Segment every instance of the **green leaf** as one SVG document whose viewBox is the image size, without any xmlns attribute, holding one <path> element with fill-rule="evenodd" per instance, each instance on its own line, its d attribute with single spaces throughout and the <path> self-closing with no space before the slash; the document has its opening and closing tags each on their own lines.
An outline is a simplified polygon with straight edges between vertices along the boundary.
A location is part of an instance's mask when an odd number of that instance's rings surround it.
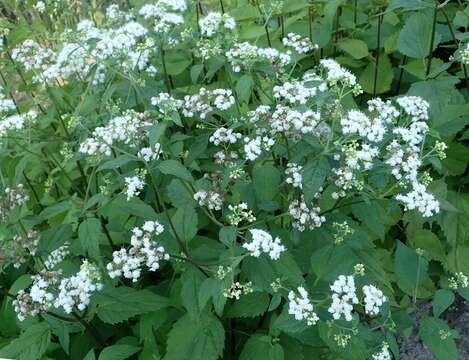
<svg viewBox="0 0 469 360">
<path fill-rule="evenodd" d="M 453 302 L 455 297 L 453 292 L 449 290 L 443 289 L 439 289 L 435 294 L 433 301 L 433 313 L 435 317 L 439 317 Z"/>
<path fill-rule="evenodd" d="M 360 59 L 365 57 L 369 55 L 368 47 L 366 43 L 364 41 L 357 39 L 347 39 L 342 41 L 338 42 L 337 46 L 342 50 L 346 52 L 356 59 Z"/>
<path fill-rule="evenodd" d="M 172 221 L 175 227 L 175 231 L 181 240 L 186 243 L 193 239 L 197 232 L 198 228 L 198 218 L 196 210 L 190 205 L 186 205 L 177 209 L 175 214 L 172 218 Z"/>
<path fill-rule="evenodd" d="M 313 199 L 320 187 L 324 185 L 324 181 L 329 171 L 329 165 L 325 159 L 319 160 L 314 160 L 307 163 L 304 168 L 302 178 L 302 182 L 304 195 L 306 203 L 310 203 Z"/>
<path fill-rule="evenodd" d="M 255 168 L 253 171 L 252 178 L 255 193 L 257 198 L 259 202 L 264 202 L 272 200 L 276 196 L 278 192 L 278 188 L 280 184 L 280 174 L 279 170 L 275 167 L 271 165 L 266 165 Z"/>
<path fill-rule="evenodd" d="M 82 246 L 88 253 L 93 259 L 98 260 L 100 259 L 99 241 L 101 234 L 101 224 L 99 220 L 95 218 L 90 218 L 85 220 L 79 225 L 78 232 L 79 239 Z"/>
<path fill-rule="evenodd" d="M 193 66 L 192 65 L 191 71 L 190 71 L 192 83 L 196 84 L 204 67 L 203 64 L 197 64 Z"/>
<path fill-rule="evenodd" d="M 378 61 L 378 70 L 379 71 L 375 72 L 376 66 L 376 60 L 370 63 L 361 74 L 359 78 L 360 83 L 362 86 L 364 91 L 371 94 L 375 93 L 380 94 L 390 90 L 394 74 L 393 68 L 388 56 L 384 54 L 381 54 Z M 376 75 L 376 82 L 375 79 L 375 73 Z"/>
<path fill-rule="evenodd" d="M 397 249 L 395 255 L 394 267 L 398 283 L 406 290 L 414 291 L 417 288 L 427 279 L 428 261 L 422 256 L 417 255 L 417 253 L 406 246 L 401 242 L 397 240 Z"/>
<path fill-rule="evenodd" d="M 427 57 L 429 53 L 431 37 L 433 17 L 431 11 L 420 11 L 410 16 L 406 21 L 397 41 L 398 50 L 403 54 L 412 58 L 416 58 L 421 59 Z M 440 35 L 436 32 L 432 48 L 432 52 L 440 42 Z"/>
<path fill-rule="evenodd" d="M 168 175 L 172 175 L 187 181 L 192 182 L 193 178 L 190 172 L 186 168 L 186 167 L 179 162 L 175 160 L 165 160 L 158 164 L 158 167 L 162 173 Z"/>
<path fill-rule="evenodd" d="M 199 360 L 217 360 L 222 354 L 224 346 L 225 336 L 225 332 L 223 326 L 217 318 L 210 314 L 204 314 L 198 319 L 192 319 L 189 315 L 185 315 L 178 320 L 174 325 L 168 335 L 167 346 L 167 353 L 163 360 L 180 360 L 184 359 Z"/>
<path fill-rule="evenodd" d="M 147 220 L 154 220 L 158 217 L 156 213 L 151 206 L 147 204 L 140 199 L 135 197 L 128 200 L 123 196 L 119 196 L 113 201 L 107 204 L 108 205 L 100 210 L 107 208 L 113 211 L 117 209 L 124 214 L 132 215 L 140 217 Z"/>
<path fill-rule="evenodd" d="M 226 316 L 230 318 L 247 317 L 255 317 L 263 314 L 267 309 L 269 305 L 269 296 L 264 292 L 254 292 L 241 296 L 239 300 L 235 301 L 228 311 Z"/>
<path fill-rule="evenodd" d="M 131 161 L 135 161 L 136 159 L 128 155 L 123 154 L 125 155 L 120 155 L 114 159 L 106 161 L 100 165 L 97 169 L 97 171 L 112 169 L 116 170 L 115 169 L 120 167 L 130 162 Z"/>
<path fill-rule="evenodd" d="M 96 294 L 94 302 L 98 305 L 97 310 L 98 317 L 105 323 L 114 324 L 127 320 L 133 316 L 146 313 L 151 312 L 170 306 L 170 302 L 168 298 L 155 294 L 148 290 L 136 290 L 132 288 L 124 287 L 118 287 L 116 288 L 108 288 Z"/>
<path fill-rule="evenodd" d="M 282 347 L 278 343 L 274 344 L 271 337 L 266 335 L 255 334 L 249 338 L 244 346 L 241 354 L 239 360 L 284 360 L 284 352 Z"/>
<path fill-rule="evenodd" d="M 452 335 L 448 337 L 442 334 L 447 334 L 451 331 L 445 321 L 432 317 L 427 317 L 421 321 L 419 335 L 424 343 L 438 360 L 458 360 L 458 352 Z"/>
<path fill-rule="evenodd" d="M 122 345 L 115 345 L 104 348 L 100 354 L 97 360 L 122 360 L 127 359 L 134 354 L 140 350 L 140 347 L 129 345 L 124 344 Z"/>
<path fill-rule="evenodd" d="M 29 326 L 26 331 L 21 334 L 18 338 L 14 339 L 11 343 L 0 350 L 0 356 L 3 357 L 18 360 L 37 360 L 42 358 L 46 351 L 50 343 L 51 337 L 51 329 L 49 324 L 45 322 L 40 323 Z"/>
<path fill-rule="evenodd" d="M 236 91 L 239 101 L 242 102 L 248 101 L 250 97 L 254 83 L 254 82 L 251 76 L 246 74 L 247 75 L 240 76 L 242 77 L 238 79 L 236 86 Z"/>
<path fill-rule="evenodd" d="M 442 243 L 438 237 L 434 233 L 429 230 L 421 229 L 414 232 L 408 236 L 410 243 L 414 249 L 420 248 L 423 249 L 427 252 L 429 258 L 434 260 L 445 261 L 445 251 Z"/>
<path fill-rule="evenodd" d="M 379 206 L 374 202 L 370 203 L 363 203 L 353 204 L 352 207 L 353 214 L 359 219 L 365 227 L 370 229 L 377 237 L 383 239 L 385 234 L 385 230 L 383 222 L 380 216 Z"/>
<path fill-rule="evenodd" d="M 219 238 L 222 243 L 229 247 L 232 247 L 235 243 L 237 235 L 237 231 L 236 227 L 232 226 L 226 226 L 222 228 L 221 228 L 219 232 Z"/>
</svg>

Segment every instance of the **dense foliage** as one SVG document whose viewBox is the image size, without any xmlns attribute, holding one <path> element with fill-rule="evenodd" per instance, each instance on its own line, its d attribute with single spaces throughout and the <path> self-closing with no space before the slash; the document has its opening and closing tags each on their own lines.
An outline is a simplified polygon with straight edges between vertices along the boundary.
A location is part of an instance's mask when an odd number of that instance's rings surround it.
<svg viewBox="0 0 469 360">
<path fill-rule="evenodd" d="M 399 340 L 415 331 L 437 359 L 458 359 L 454 332 L 440 317 L 458 295 L 469 299 L 469 197 L 467 193 L 469 118 L 467 66 L 469 62 L 469 5 L 461 1 L 400 0 L 248 1 L 133 0 L 122 2 L 1 1 L 0 179 L 0 357 L 28 360 L 43 359 L 162 359 L 166 360 L 193 359 L 319 359 L 384 360 L 399 359 Z M 410 315 L 431 299 L 434 316 L 424 316 L 417 330 Z"/>
</svg>

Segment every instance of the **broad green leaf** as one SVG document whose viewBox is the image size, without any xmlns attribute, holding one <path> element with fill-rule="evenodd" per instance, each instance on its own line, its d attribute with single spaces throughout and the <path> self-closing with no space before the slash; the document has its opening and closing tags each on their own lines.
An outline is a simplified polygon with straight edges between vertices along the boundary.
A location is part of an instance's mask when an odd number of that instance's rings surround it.
<svg viewBox="0 0 469 360">
<path fill-rule="evenodd" d="M 318 191 L 324 184 L 325 177 L 327 176 L 330 168 L 326 160 L 324 159 L 320 160 L 314 160 L 307 163 L 304 167 L 302 178 L 302 183 L 304 195 L 306 203 L 310 203 L 314 199 L 315 195 Z"/>
<path fill-rule="evenodd" d="M 370 229 L 376 236 L 382 239 L 384 238 L 385 230 L 382 219 L 381 219 L 378 205 L 374 202 L 367 203 L 361 202 L 363 203 L 352 204 L 352 210 L 353 214 L 360 220 L 365 227 Z"/>
<path fill-rule="evenodd" d="M 124 321 L 136 315 L 152 312 L 170 306 L 170 302 L 168 298 L 155 294 L 148 290 L 136 290 L 132 288 L 124 287 L 119 287 L 115 288 L 108 288 L 100 292 L 96 293 L 94 301 L 97 305 L 97 312 L 98 316 L 103 322 L 111 324 L 116 324 Z"/>
<path fill-rule="evenodd" d="M 376 57 L 373 62 L 369 64 L 361 74 L 359 78 L 360 83 L 362 86 L 364 91 L 371 94 L 380 94 L 388 91 L 391 87 L 392 82 L 394 75 L 393 68 L 388 56 L 384 54 L 381 54 L 378 60 L 378 72 L 375 71 L 376 67 Z"/>
<path fill-rule="evenodd" d="M 176 176 L 186 181 L 192 182 L 193 178 L 191 174 L 187 168 L 179 162 L 175 160 L 165 160 L 158 164 L 158 167 L 163 174 Z"/>
<path fill-rule="evenodd" d="M 367 44 L 363 41 L 358 39 L 353 39 L 351 38 L 338 42 L 337 46 L 342 50 L 349 54 L 354 58 L 356 59 L 360 59 L 365 57 L 369 55 L 369 53 Z"/>
<path fill-rule="evenodd" d="M 435 317 L 439 317 L 453 302 L 455 297 L 453 292 L 449 290 L 443 289 L 439 289 L 435 294 L 432 304 L 433 306 L 433 314 Z"/>
<path fill-rule="evenodd" d="M 187 314 L 179 319 L 173 326 L 168 335 L 167 346 L 167 351 L 164 360 L 180 360 L 184 359 L 201 360 L 217 360 L 222 354 L 224 346 L 225 336 L 225 332 L 223 327 L 219 320 L 214 316 L 210 314 L 204 314 L 198 319 L 193 319 Z"/>
<path fill-rule="evenodd" d="M 397 240 L 397 249 L 395 254 L 394 269 L 399 284 L 401 285 L 407 290 L 413 291 L 421 285 L 422 285 L 427 278 L 428 262 L 423 256 L 419 256 L 415 251 L 409 248 L 401 242 Z"/>
<path fill-rule="evenodd" d="M 182 241 L 186 243 L 193 239 L 197 232 L 198 228 L 198 218 L 196 210 L 191 205 L 187 205 L 177 209 L 176 212 L 172 218 L 173 223 L 177 234 Z"/>
<path fill-rule="evenodd" d="M 226 316 L 231 318 L 246 317 L 255 317 L 263 314 L 267 309 L 269 305 L 269 296 L 264 292 L 252 292 L 252 293 L 241 296 L 239 300 L 236 300 L 226 313 Z"/>
<path fill-rule="evenodd" d="M 256 334 L 249 338 L 244 346 L 241 354 L 239 360 L 284 360 L 284 352 L 282 348 L 278 343 L 274 343 L 273 339 L 269 336 Z"/>
<path fill-rule="evenodd" d="M 235 243 L 237 235 L 237 232 L 236 227 L 232 226 L 226 226 L 222 228 L 221 228 L 219 232 L 219 238 L 222 243 L 229 247 L 232 247 Z"/>
<path fill-rule="evenodd" d="M 79 226 L 78 231 L 78 235 L 80 242 L 82 246 L 90 255 L 94 259 L 99 261 L 100 257 L 99 241 L 101 234 L 101 224 L 99 220 L 95 218 L 88 218 L 82 222 Z"/>
<path fill-rule="evenodd" d="M 434 233 L 429 230 L 421 229 L 416 231 L 408 236 L 410 243 L 414 249 L 420 248 L 426 251 L 429 258 L 441 261 L 445 261 L 445 251 L 442 243 L 438 237 Z"/>
<path fill-rule="evenodd" d="M 254 82 L 251 76 L 246 74 L 247 75 L 240 76 L 242 77 L 238 79 L 236 86 L 236 90 L 237 96 L 240 102 L 244 102 L 249 100 L 254 83 Z"/>
<path fill-rule="evenodd" d="M 426 317 L 421 321 L 419 335 L 424 343 L 438 360 L 457 360 L 459 359 L 456 345 L 453 339 L 455 334 L 451 333 L 447 324 L 443 320 L 432 317 Z"/>
<path fill-rule="evenodd" d="M 271 200 L 276 196 L 278 192 L 278 188 L 280 184 L 280 174 L 279 170 L 275 167 L 271 165 L 264 165 L 254 169 L 252 174 L 254 189 L 257 199 L 261 202 L 265 202 Z"/>
<path fill-rule="evenodd" d="M 140 347 L 133 346 L 124 344 L 120 345 L 115 345 L 109 346 L 103 349 L 98 358 L 98 360 L 122 360 L 127 359 L 134 354 L 140 350 Z"/>
<path fill-rule="evenodd" d="M 429 55 L 431 36 L 433 18 L 432 11 L 419 11 L 410 16 L 406 21 L 397 41 L 398 50 L 403 54 L 412 58 L 421 59 Z M 432 47 L 432 52 L 440 42 L 440 35 L 436 33 Z"/>
<path fill-rule="evenodd" d="M 97 170 L 98 171 L 106 170 L 110 169 L 114 170 L 132 161 L 135 161 L 136 159 L 128 155 L 123 154 L 125 155 L 120 155 L 114 159 L 106 161 L 99 166 Z"/>
<path fill-rule="evenodd" d="M 9 344 L 0 350 L 0 356 L 6 358 L 18 360 L 40 360 L 45 353 L 50 343 L 51 337 L 51 329 L 49 324 L 45 322 L 42 322 L 28 327 L 26 331 L 22 333 L 19 337 L 15 339 Z"/>
</svg>

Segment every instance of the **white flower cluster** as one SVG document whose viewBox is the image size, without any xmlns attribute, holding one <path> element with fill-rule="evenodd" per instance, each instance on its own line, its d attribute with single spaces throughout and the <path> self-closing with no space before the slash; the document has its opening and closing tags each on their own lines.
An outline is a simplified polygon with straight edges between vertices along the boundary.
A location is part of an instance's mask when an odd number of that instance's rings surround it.
<svg viewBox="0 0 469 360">
<path fill-rule="evenodd" d="M 392 105 L 390 99 L 385 102 L 380 98 L 375 98 L 367 101 L 368 107 L 368 111 L 373 114 L 380 119 L 383 123 L 388 124 L 392 123 L 399 117 L 400 113 L 395 106 Z"/>
<path fill-rule="evenodd" d="M 14 235 L 12 241 L 2 241 L 1 249 L 0 254 L 0 268 L 2 268 L 8 264 L 12 264 L 14 268 L 19 268 L 23 264 L 28 262 L 32 256 L 36 255 L 37 250 L 40 238 L 40 234 L 35 231 L 30 230 L 26 233 L 18 234 Z"/>
<path fill-rule="evenodd" d="M 289 209 L 289 213 L 295 220 L 292 224 L 294 228 L 298 229 L 299 231 L 303 231 L 307 228 L 310 230 L 321 226 L 325 221 L 325 217 L 320 215 L 320 210 L 319 206 L 312 204 L 309 207 L 306 203 L 302 194 L 300 200 L 295 200 L 290 204 Z M 319 191 L 315 197 L 319 197 Z"/>
<path fill-rule="evenodd" d="M 416 182 L 412 184 L 413 190 L 404 195 L 399 193 L 396 197 L 396 199 L 403 202 L 405 207 L 405 211 L 417 209 L 424 217 L 429 217 L 439 212 L 440 211 L 440 207 L 439 203 L 432 194 L 428 193 L 425 185 Z"/>
<path fill-rule="evenodd" d="M 4 136 L 10 131 L 17 131 L 21 130 L 25 128 L 26 124 L 33 122 L 37 116 L 36 112 L 31 110 L 25 114 L 15 114 L 7 116 L 0 114 L 0 136 Z M 8 102 L 0 99 L 1 103 L 0 105 L 7 111 Z"/>
<path fill-rule="evenodd" d="M 291 57 L 290 52 L 282 53 L 273 48 L 260 48 L 247 42 L 237 43 L 229 50 L 225 54 L 234 72 L 239 72 L 243 69 L 246 69 L 259 62 L 266 62 L 275 67 L 277 71 L 283 72 L 285 67 L 286 66 L 291 63 Z"/>
<path fill-rule="evenodd" d="M 252 285 L 252 283 L 250 282 L 243 284 L 239 282 L 234 282 L 230 287 L 230 288 L 224 290 L 223 292 L 223 296 L 227 298 L 239 300 L 240 296 L 242 295 L 246 295 L 253 292 Z"/>
<path fill-rule="evenodd" d="M 150 99 L 152 105 L 154 106 L 158 106 L 159 107 L 159 111 L 163 114 L 169 113 L 173 111 L 177 110 L 183 107 L 184 103 L 182 100 L 176 99 L 173 97 L 168 93 L 163 92 L 155 96 Z"/>
<path fill-rule="evenodd" d="M 184 97 L 184 101 L 181 103 L 183 116 L 192 117 L 198 114 L 201 119 L 205 119 L 208 114 L 213 110 L 213 105 L 219 110 L 226 110 L 235 104 L 235 99 L 230 89 L 220 89 L 208 90 L 202 87 L 200 89 L 198 94 L 188 95 Z"/>
<path fill-rule="evenodd" d="M 377 315 L 379 312 L 381 307 L 387 300 L 382 291 L 372 285 L 365 285 L 362 289 L 365 296 L 364 300 L 365 306 L 365 313 L 372 315 Z"/>
<path fill-rule="evenodd" d="M 157 33 L 166 33 L 173 29 L 176 26 L 184 24 L 184 17 L 177 12 L 182 12 L 187 10 L 187 5 L 185 0 L 160 0 L 153 3 L 142 6 L 138 13 L 145 19 L 153 19 L 154 23 L 154 31 Z"/>
<path fill-rule="evenodd" d="M 372 360 L 392 360 L 391 354 L 389 350 L 389 346 L 387 343 L 383 343 L 381 350 L 379 352 L 372 355 Z"/>
<path fill-rule="evenodd" d="M 228 129 L 224 127 L 222 127 L 217 129 L 209 139 L 210 142 L 217 146 L 223 143 L 232 144 L 236 143 L 238 139 L 242 138 L 242 134 L 234 132 L 232 129 Z"/>
<path fill-rule="evenodd" d="M 19 184 L 16 188 L 5 188 L 4 192 L 6 192 L 4 196 L 0 198 L 0 219 L 5 219 L 9 212 L 20 206 L 24 204 L 29 200 L 29 196 L 26 193 L 23 184 Z"/>
<path fill-rule="evenodd" d="M 302 39 L 301 35 L 293 33 L 288 33 L 286 37 L 282 39 L 283 45 L 287 47 L 291 47 L 296 51 L 301 54 L 305 54 L 315 49 L 318 49 L 319 46 L 317 44 L 313 44 L 309 38 L 307 37 L 303 37 Z"/>
<path fill-rule="evenodd" d="M 54 271 L 42 270 L 40 273 L 32 276 L 33 282 L 31 287 L 29 293 L 33 302 L 37 304 L 41 304 L 43 309 L 47 309 L 52 305 L 55 298 L 54 292 L 54 288 L 59 282 L 59 276 L 61 273 L 61 271 Z"/>
<path fill-rule="evenodd" d="M 128 200 L 139 195 L 142 189 L 143 190 L 145 186 L 145 181 L 139 176 L 133 176 L 131 177 L 126 177 L 124 178 L 126 191 L 127 199 Z"/>
<path fill-rule="evenodd" d="M 153 124 L 145 119 L 150 115 L 147 113 L 128 113 L 128 114 L 112 118 L 107 125 L 103 127 L 98 127 L 93 131 L 92 136 L 80 144 L 79 151 L 89 155 L 102 154 L 108 156 L 112 155 L 112 146 L 119 142 L 133 146 L 135 146 L 141 138 L 140 134 L 144 133 L 143 127 L 151 125 Z"/>
<path fill-rule="evenodd" d="M 290 104 L 299 104 L 303 105 L 307 103 L 308 100 L 313 98 L 316 94 L 319 88 L 315 87 L 306 87 L 303 82 L 299 81 L 293 82 L 286 82 L 279 86 L 274 86 L 273 91 L 274 98 L 279 99 L 284 99 Z"/>
<path fill-rule="evenodd" d="M 414 122 L 422 120 L 429 120 L 428 112 L 430 105 L 428 102 L 421 98 L 416 96 L 406 96 L 402 97 L 396 98 L 396 102 L 404 109 L 405 113 L 409 115 Z"/>
<path fill-rule="evenodd" d="M 44 266 L 49 270 L 53 269 L 54 267 L 63 261 L 66 256 L 70 253 L 69 248 L 69 243 L 66 243 L 63 245 L 51 252 L 44 262 Z"/>
<path fill-rule="evenodd" d="M 339 84 L 346 87 L 351 87 L 355 89 L 355 93 L 360 93 L 361 89 L 357 82 L 356 77 L 349 71 L 343 67 L 334 60 L 330 59 L 323 59 L 319 62 L 327 71 L 326 79 L 330 86 L 335 86 Z"/>
<path fill-rule="evenodd" d="M 146 162 L 148 163 L 154 160 L 158 160 L 163 152 L 161 149 L 161 144 L 157 143 L 152 147 L 145 147 L 140 149 L 137 155 L 138 157 L 142 159 Z"/>
<path fill-rule="evenodd" d="M 221 208 L 223 204 L 223 200 L 220 194 L 214 191 L 210 190 L 199 190 L 194 194 L 193 198 L 198 202 L 200 206 L 206 206 L 211 210 L 221 210 Z"/>
<path fill-rule="evenodd" d="M 270 151 L 271 148 L 275 143 L 274 139 L 266 136 L 258 136 L 255 138 L 250 140 L 247 136 L 244 140 L 246 144 L 244 146 L 244 150 L 246 154 L 247 160 L 254 161 L 261 155 L 262 151 Z"/>
<path fill-rule="evenodd" d="M 243 244 L 243 247 L 249 251 L 253 257 L 259 257 L 263 253 L 267 253 L 271 259 L 275 260 L 279 259 L 281 253 L 287 249 L 281 244 L 281 240 L 278 236 L 274 239 L 268 232 L 258 229 L 251 229 L 250 232 L 252 236 L 252 242 Z"/>
<path fill-rule="evenodd" d="M 68 40 L 60 45 L 56 50 L 42 47 L 33 40 L 27 40 L 12 51 L 12 58 L 22 64 L 26 70 L 34 70 L 33 81 L 39 82 L 48 81 L 46 82 L 63 81 L 73 76 L 78 81 L 85 81 L 91 78 L 94 85 L 105 81 L 105 71 L 110 62 L 124 71 L 131 70 L 135 68 L 153 73 L 154 69 L 149 60 L 155 46 L 154 40 L 150 37 L 144 38 L 148 30 L 135 21 L 129 21 L 117 28 L 97 28 L 91 20 L 83 20 L 77 26 L 76 30 L 66 30 L 61 36 Z M 130 20 L 127 16 L 123 16 L 124 20 Z"/>
<path fill-rule="evenodd" d="M 354 278 L 353 276 L 348 276 L 340 275 L 336 281 L 330 287 L 333 292 L 332 297 L 332 303 L 328 310 L 332 315 L 335 320 L 341 319 L 342 314 L 347 322 L 352 320 L 353 304 L 358 304 L 359 302 L 356 293 Z"/>
<path fill-rule="evenodd" d="M 345 134 L 358 134 L 362 137 L 372 142 L 378 142 L 382 141 L 387 129 L 386 128 L 381 120 L 381 118 L 377 117 L 375 119 L 371 119 L 366 115 L 362 112 L 357 110 L 352 110 L 348 112 L 347 116 L 341 119 L 342 133 Z"/>
<path fill-rule="evenodd" d="M 113 278 L 123 276 L 135 282 L 140 278 L 143 265 L 147 267 L 149 271 L 155 271 L 160 268 L 160 260 L 169 260 L 169 256 L 165 251 L 164 247 L 160 246 L 152 237 L 159 235 L 164 231 L 163 225 L 156 221 L 146 221 L 141 228 L 136 227 L 132 230 L 131 243 L 131 248 L 128 250 L 124 248 L 113 252 L 113 261 L 106 266 L 110 277 Z"/>
<path fill-rule="evenodd" d="M 199 23 L 201 34 L 208 37 L 212 37 L 213 36 L 224 29 L 232 30 L 236 27 L 236 23 L 233 17 L 227 14 L 222 14 L 218 12 L 209 12 L 205 17 L 199 20 Z"/>
<path fill-rule="evenodd" d="M 217 164 L 224 165 L 222 164 L 227 164 L 238 158 L 238 154 L 234 151 L 230 151 L 226 152 L 222 150 L 223 151 L 219 151 L 213 155 L 214 161 Z"/>
<path fill-rule="evenodd" d="M 285 180 L 286 183 L 291 185 L 296 188 L 302 189 L 303 188 L 302 181 L 302 175 L 303 167 L 295 163 L 288 163 L 286 168 L 285 173 L 287 176 Z"/>
<path fill-rule="evenodd" d="M 318 315 L 312 310 L 314 309 L 313 305 L 309 299 L 308 294 L 304 287 L 301 286 L 297 288 L 297 293 L 290 291 L 288 295 L 289 302 L 289 306 L 288 313 L 294 316 L 296 320 L 300 321 L 302 320 L 306 320 L 308 326 L 314 325 L 319 319 Z"/>
<path fill-rule="evenodd" d="M 46 311 L 47 307 L 42 304 L 33 301 L 30 294 L 24 290 L 19 290 L 15 298 L 12 303 L 13 307 L 19 321 L 24 321 L 27 317 L 34 316 Z"/>
<path fill-rule="evenodd" d="M 101 278 L 97 267 L 86 260 L 84 260 L 80 268 L 80 271 L 75 275 L 64 279 L 60 282 L 58 295 L 54 302 L 54 307 L 59 308 L 63 308 L 64 312 L 71 313 L 74 307 L 81 311 L 82 311 L 89 305 L 91 296 L 95 291 L 100 291 L 103 286 L 100 282 Z"/>
</svg>

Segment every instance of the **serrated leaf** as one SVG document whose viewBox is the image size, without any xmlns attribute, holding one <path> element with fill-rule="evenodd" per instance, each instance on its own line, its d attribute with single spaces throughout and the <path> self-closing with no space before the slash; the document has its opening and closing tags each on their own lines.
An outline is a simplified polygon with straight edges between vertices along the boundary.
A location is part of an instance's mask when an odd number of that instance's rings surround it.
<svg viewBox="0 0 469 360">
<path fill-rule="evenodd" d="M 353 39 L 351 38 L 338 42 L 337 45 L 340 49 L 346 52 L 356 59 L 360 59 L 365 57 L 369 55 L 368 47 L 366 43 L 364 41 L 357 39 Z"/>
<path fill-rule="evenodd" d="M 428 261 L 422 256 L 417 255 L 417 253 L 409 248 L 401 242 L 397 240 L 397 248 L 395 256 L 394 267 L 398 283 L 402 285 L 405 289 L 413 291 L 416 288 L 423 284 L 427 277 L 428 265 Z"/>
<path fill-rule="evenodd" d="M 191 174 L 184 165 L 183 165 L 179 162 L 175 160 L 165 160 L 158 164 L 158 167 L 163 174 L 175 176 L 187 181 L 192 182 L 193 178 Z"/>
<path fill-rule="evenodd" d="M 197 232 L 198 228 L 198 218 L 196 210 L 190 205 L 186 205 L 177 209 L 175 214 L 172 218 L 172 221 L 175 227 L 175 231 L 181 240 L 186 243 L 193 239 Z"/>
<path fill-rule="evenodd" d="M 242 360 L 284 360 L 284 353 L 282 347 L 277 343 L 273 343 L 271 336 L 261 335 L 255 334 L 249 338 L 244 347 L 239 359 Z"/>
<path fill-rule="evenodd" d="M 228 311 L 226 316 L 231 318 L 246 317 L 255 317 L 260 315 L 264 313 L 267 309 L 269 305 L 269 296 L 264 292 L 253 292 L 248 294 L 241 296 L 239 300 L 235 301 Z"/>
<path fill-rule="evenodd" d="M 249 75 L 245 74 L 238 79 L 236 86 L 236 91 L 239 101 L 244 102 L 249 100 L 254 83 L 253 78 Z"/>
<path fill-rule="evenodd" d="M 455 342 L 451 336 L 444 336 L 441 332 L 448 333 L 450 330 L 447 324 L 441 319 L 430 317 L 426 317 L 421 321 L 419 335 L 424 343 L 438 360 L 458 360 L 458 353 Z"/>
<path fill-rule="evenodd" d="M 182 316 L 173 326 L 168 335 L 167 346 L 167 352 L 163 360 L 180 360 L 184 359 L 201 360 L 216 360 L 221 356 L 224 347 L 225 335 L 224 328 L 218 319 L 210 314 L 204 314 L 198 319 L 193 319 L 188 315 Z"/>
<path fill-rule="evenodd" d="M 115 345 L 104 348 L 100 354 L 97 360 L 122 360 L 127 359 L 134 354 L 140 350 L 140 347 L 133 346 L 131 345 L 124 344 L 120 345 Z"/>
<path fill-rule="evenodd" d="M 94 301 L 97 305 L 97 313 L 99 318 L 104 322 L 111 324 L 119 323 L 137 315 L 152 312 L 170 306 L 170 302 L 168 298 L 155 294 L 148 290 L 136 290 L 132 288 L 124 287 L 119 287 L 115 288 L 108 288 L 96 294 Z"/>
<path fill-rule="evenodd" d="M 31 326 L 17 338 L 13 340 L 10 344 L 0 349 L 0 356 L 17 360 L 36 360 L 41 359 L 50 343 L 51 337 L 51 329 L 49 324 L 45 322 L 39 323 Z"/>
<path fill-rule="evenodd" d="M 435 317 L 439 317 L 453 302 L 455 297 L 453 292 L 449 290 L 443 289 L 439 289 L 435 294 L 432 305 L 433 307 L 433 313 Z"/>
<path fill-rule="evenodd" d="M 100 258 L 99 240 L 101 235 L 101 224 L 99 220 L 95 218 L 90 218 L 83 221 L 79 226 L 78 231 L 78 235 L 80 242 L 82 246 L 94 260 L 99 260 Z"/>
<path fill-rule="evenodd" d="M 304 168 L 302 178 L 302 182 L 305 200 L 308 204 L 313 200 L 315 195 L 321 186 L 323 186 L 325 178 L 327 175 L 330 168 L 327 162 L 324 158 L 320 160 L 314 160 L 307 163 Z"/>
<path fill-rule="evenodd" d="M 275 167 L 271 165 L 265 165 L 255 168 L 253 171 L 252 178 L 255 193 L 257 199 L 261 202 L 265 202 L 273 199 L 277 195 L 278 189 L 280 182 L 280 174 L 279 170 Z"/>
<path fill-rule="evenodd" d="M 397 41 L 398 50 L 403 54 L 412 58 L 423 59 L 429 54 L 433 17 L 431 11 L 420 11 L 415 13 L 408 18 L 401 32 Z M 436 32 L 432 48 L 433 51 L 440 42 L 440 35 Z"/>
</svg>

